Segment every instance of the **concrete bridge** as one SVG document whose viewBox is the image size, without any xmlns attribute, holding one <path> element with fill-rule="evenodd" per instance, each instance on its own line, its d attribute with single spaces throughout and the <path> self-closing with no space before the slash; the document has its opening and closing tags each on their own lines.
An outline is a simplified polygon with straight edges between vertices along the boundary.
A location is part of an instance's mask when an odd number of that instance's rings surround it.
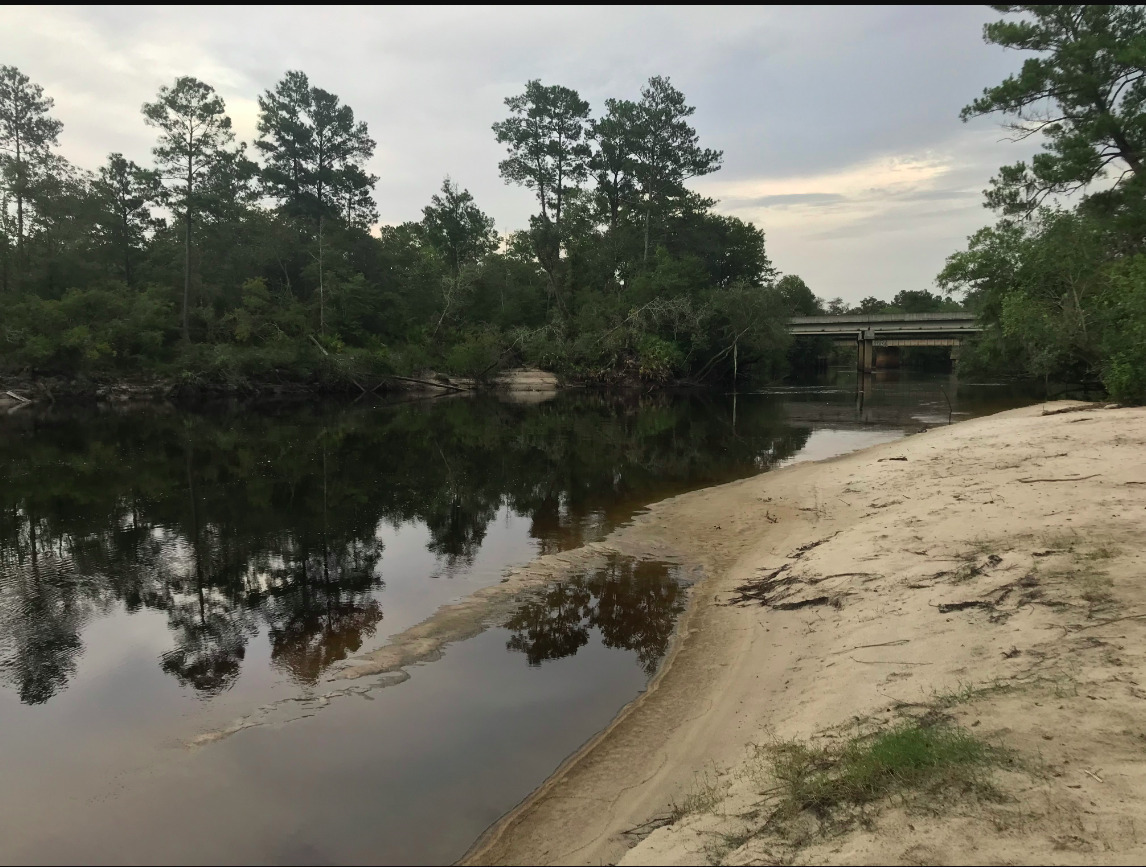
<svg viewBox="0 0 1146 867">
<path fill-rule="evenodd" d="M 929 346 L 945 346 L 958 347 L 966 336 L 983 330 L 973 313 L 947 312 L 943 313 L 910 313 L 854 314 L 791 317 L 788 321 L 788 331 L 795 336 L 828 336 L 839 342 L 855 342 L 857 347 L 857 368 L 864 372 L 870 372 L 875 368 L 876 347 Z"/>
</svg>

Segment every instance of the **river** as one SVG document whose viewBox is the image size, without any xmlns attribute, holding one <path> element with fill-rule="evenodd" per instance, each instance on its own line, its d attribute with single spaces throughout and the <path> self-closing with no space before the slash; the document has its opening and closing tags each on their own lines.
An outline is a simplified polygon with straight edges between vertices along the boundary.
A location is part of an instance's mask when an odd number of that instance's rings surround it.
<svg viewBox="0 0 1146 867">
<path fill-rule="evenodd" d="M 336 701 L 303 701 L 331 690 L 327 678 L 339 662 L 376 648 L 451 602 L 499 581 L 507 568 L 601 538 L 656 500 L 800 461 L 830 457 L 940 424 L 1029 403 L 1025 389 L 895 370 L 857 390 L 853 374 L 836 373 L 818 384 L 745 394 L 607 394 L 572 391 L 545 400 L 462 397 L 347 405 L 214 406 L 191 412 L 161 405 L 79 409 L 26 407 L 0 417 L 0 856 L 4 863 L 161 861 L 175 863 L 443 863 L 457 859 L 483 830 L 544 780 L 558 764 L 640 693 L 657 666 L 688 595 L 688 574 L 673 563 L 613 560 L 522 604 L 509 618 L 409 669 L 410 679 L 387 689 L 362 689 Z M 238 717 L 262 723 L 202 747 L 189 744 Z"/>
</svg>

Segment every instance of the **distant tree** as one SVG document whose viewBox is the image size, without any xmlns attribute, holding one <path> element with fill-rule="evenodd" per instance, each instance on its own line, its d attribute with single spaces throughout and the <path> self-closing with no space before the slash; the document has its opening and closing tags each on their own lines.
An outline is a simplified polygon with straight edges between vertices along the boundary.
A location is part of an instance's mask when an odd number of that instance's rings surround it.
<svg viewBox="0 0 1146 867">
<path fill-rule="evenodd" d="M 373 155 L 376 143 L 370 136 L 366 123 L 356 120 L 352 109 L 331 92 L 311 85 L 302 71 L 289 71 L 277 85 L 259 98 L 260 113 L 258 127 L 260 138 L 254 143 L 265 159 L 263 174 L 266 193 L 279 200 L 286 213 L 310 219 L 317 228 L 317 254 L 320 332 L 325 332 L 325 224 L 327 219 L 341 217 L 348 226 L 365 226 L 377 218 L 377 212 L 372 193 L 377 177 L 366 172 L 364 165 Z"/>
<path fill-rule="evenodd" d="M 596 149 L 590 161 L 590 167 L 607 216 L 610 233 L 616 233 L 622 205 L 633 203 L 635 194 L 634 163 L 633 154 L 636 148 L 637 104 L 628 100 L 606 99 L 606 115 L 591 124 L 591 135 L 596 144 Z"/>
<path fill-rule="evenodd" d="M 203 198 L 203 189 L 217 163 L 224 159 L 225 149 L 234 139 L 230 117 L 226 116 L 224 102 L 210 86 L 195 78 L 186 76 L 177 79 L 172 87 L 161 87 L 156 101 L 143 106 L 144 121 L 159 130 L 159 140 L 153 151 L 161 178 L 167 182 L 165 200 L 180 217 L 184 225 L 184 279 L 181 328 L 184 341 L 190 341 L 189 315 L 191 272 L 192 227 Z"/>
<path fill-rule="evenodd" d="M 924 290 L 901 290 L 892 299 L 891 306 L 907 313 L 918 313 L 941 312 L 948 304 L 942 296 Z"/>
<path fill-rule="evenodd" d="M 443 182 L 440 195 L 436 194 L 431 197 L 431 203 L 423 209 L 422 227 L 428 242 L 447 263 L 450 274 L 438 327 L 442 324 L 461 292 L 461 276 L 463 267 L 476 262 L 483 256 L 496 249 L 498 241 L 493 219 L 482 212 L 476 205 L 469 191 L 462 189 L 447 176 Z"/>
<path fill-rule="evenodd" d="M 777 287 L 789 311 L 795 315 L 815 315 L 824 313 L 822 304 L 803 280 L 798 275 L 790 274 L 781 278 L 777 283 Z"/>
<path fill-rule="evenodd" d="M 641 90 L 641 97 L 635 108 L 635 137 L 633 143 L 633 175 L 641 198 L 644 215 L 644 261 L 648 261 L 650 212 L 656 210 L 663 213 L 670 199 L 683 199 L 687 193 L 684 184 L 688 179 L 709 174 L 719 169 L 723 152 L 699 148 L 699 136 L 688 121 L 696 109 L 686 104 L 683 93 L 672 86 L 668 78 L 654 75 Z"/>
<path fill-rule="evenodd" d="M 733 385 L 738 380 L 742 366 L 752 364 L 773 373 L 780 366 L 789 340 L 785 328 L 783 298 L 774 286 L 759 287 L 738 283 L 723 292 L 714 294 L 711 302 L 710 329 L 720 349 L 708 363 L 712 365 L 720 361 L 731 374 Z"/>
<path fill-rule="evenodd" d="M 343 201 L 373 187 L 377 179 L 361 171 L 361 165 L 373 155 L 376 142 L 370 137 L 365 123 L 355 120 L 354 112 L 348 105 L 342 104 L 337 96 L 320 88 L 312 87 L 309 113 L 313 130 L 312 145 L 312 193 L 319 213 L 324 215 L 328 208 L 339 212 Z"/>
<path fill-rule="evenodd" d="M 343 155 L 339 160 L 338 169 L 339 193 L 338 205 L 342 219 L 349 228 L 365 229 L 377 222 L 379 215 L 376 203 L 373 196 L 373 190 L 378 178 L 364 170 L 354 159 L 353 155 Z"/>
<path fill-rule="evenodd" d="M 866 314 L 872 314 L 884 312 L 885 308 L 887 307 L 887 303 L 873 296 L 869 296 L 862 299 L 852 312 Z"/>
<path fill-rule="evenodd" d="M 960 113 L 964 120 L 998 111 L 1015 119 L 1009 125 L 1020 140 L 1041 132 L 1047 139 L 1042 152 L 1033 158 L 1029 167 L 1024 161 L 1002 169 L 988 192 L 988 204 L 1011 214 L 1030 214 L 1048 195 L 1078 191 L 1113 169 L 1116 187 L 1141 175 L 1146 145 L 1146 79 L 1142 72 L 1146 46 L 1146 11 L 1141 5 L 998 5 L 995 10 L 1021 18 L 990 23 L 984 26 L 984 40 L 992 44 L 1039 54 L 1025 60 L 1020 72 L 987 89 Z"/>
<path fill-rule="evenodd" d="M 827 314 L 832 315 L 842 315 L 848 313 L 849 309 L 847 305 L 840 296 L 828 301 L 825 308 Z"/>
<path fill-rule="evenodd" d="M 463 266 L 477 261 L 482 256 L 496 249 L 498 241 L 493 218 L 485 214 L 476 206 L 472 195 L 447 176 L 443 182 L 440 193 L 432 196 L 430 205 L 423 208 L 422 225 L 429 243 L 444 258 L 456 280 Z"/>
<path fill-rule="evenodd" d="M 264 160 L 261 176 L 264 191 L 270 198 L 277 199 L 286 210 L 301 214 L 305 211 L 304 199 L 308 196 L 310 184 L 313 131 L 306 114 L 311 102 L 310 86 L 306 75 L 300 71 L 288 71 L 275 87 L 258 97 L 259 116 L 257 129 L 260 137 L 253 144 Z"/>
<path fill-rule="evenodd" d="M 258 138 L 254 145 L 264 158 L 262 176 L 265 192 L 272 198 L 277 199 L 288 213 L 309 218 L 317 224 L 322 217 L 342 216 L 348 224 L 360 223 L 362 215 L 372 219 L 375 207 L 371 192 L 378 178 L 365 172 L 364 165 L 372 157 L 376 146 L 365 123 L 357 120 L 351 107 L 342 103 L 337 95 L 311 85 L 304 72 L 290 70 L 276 86 L 259 97 Z"/>
<path fill-rule="evenodd" d="M 492 125 L 497 141 L 507 146 L 509 156 L 499 163 L 499 170 L 505 181 L 523 185 L 537 193 L 542 223 L 552 223 L 557 241 L 561 240 L 563 209 L 569 195 L 588 175 L 591 150 L 586 138 L 590 105 L 574 90 L 558 85 L 545 86 L 537 79 L 527 82 L 524 93 L 504 99 L 511 113 L 511 117 Z"/>
<path fill-rule="evenodd" d="M 119 153 L 111 153 L 92 185 L 102 207 L 102 217 L 98 220 L 100 232 L 122 266 L 124 283 L 133 283 L 133 262 L 136 252 L 140 250 L 145 242 L 145 232 L 154 225 L 149 205 L 161 196 L 161 188 L 158 172 L 143 169 Z"/>
<path fill-rule="evenodd" d="M 22 257 L 25 237 L 25 208 L 35 169 L 46 161 L 52 146 L 58 144 L 58 136 L 64 125 L 47 114 L 54 104 L 53 99 L 44 96 L 42 87 L 34 83 L 15 66 L 0 66 L 0 151 L 4 152 L 0 160 L 0 171 L 4 186 L 15 200 L 16 212 L 16 248 L 18 257 Z"/>
</svg>

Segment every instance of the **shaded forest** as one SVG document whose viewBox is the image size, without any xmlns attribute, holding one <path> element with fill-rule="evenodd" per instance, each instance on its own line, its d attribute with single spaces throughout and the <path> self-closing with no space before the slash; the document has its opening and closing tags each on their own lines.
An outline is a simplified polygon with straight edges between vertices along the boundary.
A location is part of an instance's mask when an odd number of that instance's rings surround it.
<svg viewBox="0 0 1146 867">
<path fill-rule="evenodd" d="M 535 197 L 529 224 L 502 234 L 460 181 L 447 176 L 414 221 L 380 227 L 368 164 L 377 145 L 365 121 L 335 95 L 293 70 L 260 96 L 256 139 L 237 143 L 223 100 L 208 84 L 187 76 L 161 88 L 140 116 L 156 135 L 151 161 L 141 166 L 116 153 L 94 171 L 71 165 L 57 153 L 61 126 L 50 96 L 15 67 L 0 66 L 0 373 L 80 381 L 147 377 L 181 385 L 253 388 L 280 382 L 332 388 L 426 370 L 481 378 L 524 362 L 584 383 L 674 383 L 777 378 L 828 353 L 822 341 L 791 342 L 782 325 L 786 315 L 850 312 L 842 300 L 821 301 L 797 275 L 782 276 L 771 263 L 760 228 L 714 211 L 715 202 L 691 191 L 688 181 L 720 170 L 723 154 L 701 145 L 685 94 L 658 75 L 629 98 L 608 98 L 596 114 L 575 89 L 533 81 L 504 101 L 505 113 L 490 132 L 505 149 L 499 174 Z M 998 221 L 974 234 L 936 278 L 944 297 L 920 288 L 887 301 L 865 297 L 852 312 L 931 311 L 958 305 L 977 312 L 987 331 L 960 356 L 960 369 L 971 375 L 1008 375 L 1101 386 L 1119 401 L 1146 401 L 1146 63 L 1146 13 L 1142 6 L 994 6 L 1005 17 L 984 27 L 986 42 L 1024 54 L 1021 69 L 965 107 L 962 119 L 998 114 L 1013 138 L 1044 141 L 1035 158 L 1000 169 L 984 196 Z"/>
<path fill-rule="evenodd" d="M 71 165 L 56 151 L 61 127 L 50 96 L 15 67 L 0 67 L 0 365 L 9 372 L 70 377 L 161 376 L 187 384 L 295 381 L 337 386 L 353 380 L 429 369 L 482 378 L 510 364 L 529 363 L 586 382 L 707 380 L 741 374 L 773 378 L 787 370 L 785 313 L 817 302 L 800 280 L 780 286 L 759 228 L 713 211 L 714 202 L 690 191 L 687 181 L 719 170 L 723 154 L 701 146 L 690 119 L 695 110 L 667 78 L 653 76 L 634 99 L 608 99 L 598 117 L 574 89 L 532 81 L 505 102 L 506 116 L 490 130 L 505 149 L 500 175 L 535 195 L 534 213 L 527 226 L 502 235 L 460 182 L 447 176 L 416 220 L 378 228 L 369 163 L 377 145 L 365 121 L 335 95 L 293 70 L 259 97 L 258 138 L 238 143 L 223 100 L 209 84 L 187 76 L 161 88 L 139 118 L 156 133 L 151 162 L 141 166 L 115 152 L 94 171 Z"/>
</svg>

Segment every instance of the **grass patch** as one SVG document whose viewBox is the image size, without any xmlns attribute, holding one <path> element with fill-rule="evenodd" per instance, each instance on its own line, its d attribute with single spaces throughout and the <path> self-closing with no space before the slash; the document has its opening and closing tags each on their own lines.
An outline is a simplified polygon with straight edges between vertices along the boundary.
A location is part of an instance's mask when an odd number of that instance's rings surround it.
<svg viewBox="0 0 1146 867">
<path fill-rule="evenodd" d="M 698 813 L 711 812 L 720 801 L 723 794 L 723 788 L 719 785 L 706 773 L 695 778 L 692 790 L 679 801 L 675 799 L 671 800 L 669 814 L 671 821 L 675 823 L 686 816 Z"/>
<path fill-rule="evenodd" d="M 1000 752 L 961 728 L 945 723 L 931 724 L 913 720 L 873 735 L 857 736 L 836 747 L 813 747 L 796 743 L 783 744 L 773 747 L 773 772 L 781 785 L 781 812 L 791 815 L 807 811 L 823 817 L 843 807 L 858 807 L 897 793 L 918 792 L 951 794 L 973 792 L 983 794 L 991 791 L 983 778 L 982 769 L 1000 760 Z"/>
<path fill-rule="evenodd" d="M 997 678 L 990 682 L 976 685 L 970 682 L 961 682 L 953 691 L 946 693 L 935 693 L 932 698 L 932 705 L 937 710 L 945 710 L 960 705 L 1011 692 L 1016 689 L 1016 684 L 1011 681 L 1005 681 Z"/>
</svg>

